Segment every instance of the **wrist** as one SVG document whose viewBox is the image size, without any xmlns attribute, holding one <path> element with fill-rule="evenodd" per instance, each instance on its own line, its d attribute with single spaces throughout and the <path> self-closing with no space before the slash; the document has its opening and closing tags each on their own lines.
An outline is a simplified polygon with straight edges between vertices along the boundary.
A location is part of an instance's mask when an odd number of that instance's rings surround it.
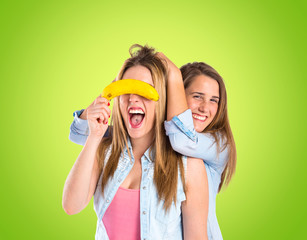
<svg viewBox="0 0 307 240">
<path fill-rule="evenodd" d="M 78 117 L 84 120 L 87 120 L 87 109 L 86 109 L 81 113 L 82 114 Z"/>
<path fill-rule="evenodd" d="M 92 142 L 90 143 L 99 145 L 100 142 L 103 136 L 102 136 L 96 134 L 92 134 L 90 133 L 87 139 L 87 142 Z"/>
</svg>

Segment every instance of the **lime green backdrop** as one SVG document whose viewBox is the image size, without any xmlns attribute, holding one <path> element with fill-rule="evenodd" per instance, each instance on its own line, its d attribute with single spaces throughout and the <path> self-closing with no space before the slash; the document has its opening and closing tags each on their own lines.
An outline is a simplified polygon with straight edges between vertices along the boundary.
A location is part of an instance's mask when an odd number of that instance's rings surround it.
<svg viewBox="0 0 307 240">
<path fill-rule="evenodd" d="M 74 110 L 85 108 L 100 94 L 102 90 L 115 76 L 124 60 L 129 57 L 128 49 L 133 43 L 148 44 L 163 52 L 179 66 L 192 61 L 203 61 L 215 67 L 225 79 L 229 100 L 229 113 L 238 153 L 237 172 L 229 187 L 217 196 L 217 214 L 224 239 L 304 239 L 307 224 L 306 217 L 305 175 L 306 161 L 305 93 L 306 89 L 306 4 L 300 0 L 286 1 L 162 1 L 28 1 L 2 2 L 0 8 L 1 48 L 1 212 L 0 239 L 94 239 L 96 220 L 92 201 L 80 214 L 68 216 L 62 208 L 61 201 L 64 182 L 82 147 L 67 140 Z"/>
</svg>

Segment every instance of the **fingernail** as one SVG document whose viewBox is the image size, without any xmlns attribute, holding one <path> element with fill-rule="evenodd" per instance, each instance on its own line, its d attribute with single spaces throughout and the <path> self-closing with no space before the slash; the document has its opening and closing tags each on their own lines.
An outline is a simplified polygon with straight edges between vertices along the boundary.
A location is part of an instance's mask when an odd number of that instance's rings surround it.
<svg viewBox="0 0 307 240">
<path fill-rule="evenodd" d="M 110 106 L 110 103 L 108 101 L 108 106 Z"/>
<path fill-rule="evenodd" d="M 110 114 L 109 117 L 110 119 Z"/>
</svg>

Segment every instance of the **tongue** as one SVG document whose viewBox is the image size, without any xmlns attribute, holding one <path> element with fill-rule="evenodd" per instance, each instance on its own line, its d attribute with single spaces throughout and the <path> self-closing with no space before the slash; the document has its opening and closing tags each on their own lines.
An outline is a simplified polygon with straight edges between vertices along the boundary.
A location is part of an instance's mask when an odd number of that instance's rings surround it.
<svg viewBox="0 0 307 240">
<path fill-rule="evenodd" d="M 142 121 L 143 117 L 143 115 L 141 114 L 133 114 L 131 118 L 131 121 L 132 125 L 136 126 Z"/>
</svg>

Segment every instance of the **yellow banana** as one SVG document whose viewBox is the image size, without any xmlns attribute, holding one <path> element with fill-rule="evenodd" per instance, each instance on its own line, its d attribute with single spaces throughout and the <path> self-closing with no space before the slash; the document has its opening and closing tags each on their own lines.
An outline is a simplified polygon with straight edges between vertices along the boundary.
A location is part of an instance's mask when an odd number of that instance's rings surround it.
<svg viewBox="0 0 307 240">
<path fill-rule="evenodd" d="M 159 97 L 159 95 L 155 88 L 149 84 L 140 80 L 130 79 L 122 79 L 124 80 L 120 80 L 113 82 L 103 89 L 102 96 L 103 97 L 109 100 L 113 99 L 115 97 L 125 94 L 136 94 L 144 97 L 150 100 L 157 101 L 158 101 Z"/>
</svg>

